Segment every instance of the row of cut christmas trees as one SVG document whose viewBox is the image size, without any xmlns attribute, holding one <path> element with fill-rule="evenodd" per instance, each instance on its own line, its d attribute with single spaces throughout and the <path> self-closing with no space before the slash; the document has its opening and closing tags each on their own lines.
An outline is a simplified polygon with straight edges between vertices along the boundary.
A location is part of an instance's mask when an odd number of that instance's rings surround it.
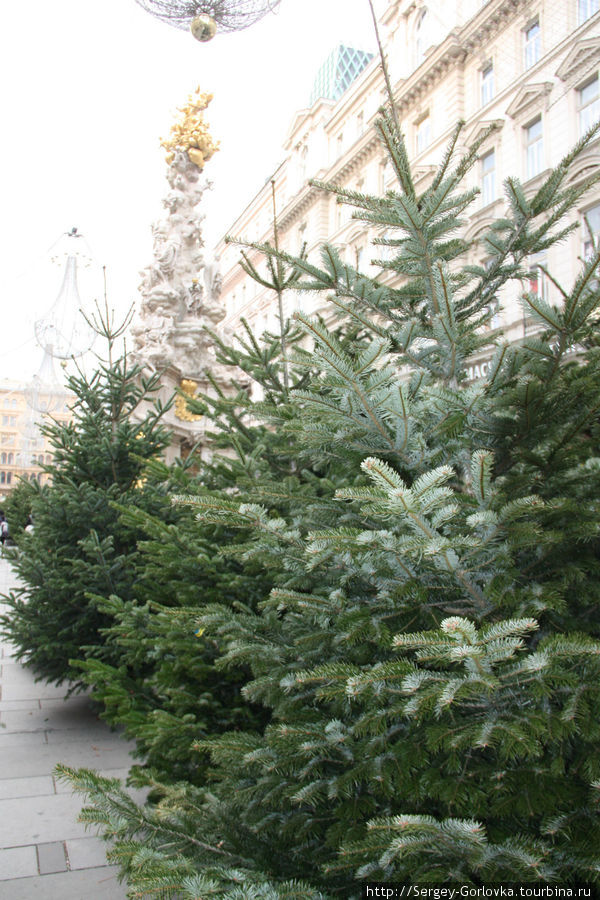
<svg viewBox="0 0 600 900">
<path fill-rule="evenodd" d="M 554 284 L 555 305 L 529 294 L 523 301 L 540 326 L 536 337 L 509 347 L 485 325 L 502 286 L 522 277 L 526 258 L 565 237 L 564 215 L 593 183 L 569 187 L 569 165 L 596 134 L 593 130 L 531 198 L 514 178 L 506 181 L 507 211 L 485 238 L 486 269 L 464 265 L 467 247 L 456 235 L 461 215 L 473 197 L 459 187 L 480 146 L 458 161 L 453 152 L 459 128 L 429 189 L 417 196 L 401 135 L 385 111 L 378 126 L 399 184 L 382 198 L 331 188 L 357 215 L 380 229 L 398 288 L 359 273 L 327 245 L 318 264 L 262 248 L 270 264 L 263 275 L 277 292 L 289 287 L 319 292 L 337 313 L 334 328 L 300 314 L 283 335 L 243 335 L 235 347 L 219 346 L 239 391 L 191 402 L 212 423 L 214 456 L 165 466 L 158 458 L 169 440 L 158 403 L 139 422 L 131 415 L 158 385 L 114 355 L 119 329 L 99 320 L 111 353 L 92 378 L 71 378 L 76 400 L 72 424 L 48 426 L 54 449 L 50 486 L 20 484 L 6 508 L 14 524 L 34 512 L 35 532 L 19 534 L 14 564 L 27 592 L 13 595 L 3 626 L 31 666 L 44 678 L 90 686 L 105 718 L 136 738 L 140 762 L 131 779 L 151 787 L 148 805 L 137 808 L 120 785 L 89 771 L 62 771 L 86 796 L 85 820 L 100 824 L 135 896 L 193 898 L 359 898 L 365 882 L 461 883 L 528 882 L 600 882 L 600 615 L 600 373 L 598 248 L 573 285 Z M 468 384 L 464 372 L 470 357 L 487 349 L 493 357 L 486 380 Z M 244 386 L 249 378 L 263 387 L 263 401 L 252 402 Z"/>
</svg>

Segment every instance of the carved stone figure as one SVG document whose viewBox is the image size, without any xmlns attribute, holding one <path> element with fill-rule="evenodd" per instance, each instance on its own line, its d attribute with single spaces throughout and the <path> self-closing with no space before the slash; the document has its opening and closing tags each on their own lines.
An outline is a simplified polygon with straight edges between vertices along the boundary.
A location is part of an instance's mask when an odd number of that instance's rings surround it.
<svg viewBox="0 0 600 900">
<path fill-rule="evenodd" d="M 188 287 L 188 296 L 186 305 L 188 314 L 195 316 L 199 314 L 202 308 L 203 288 L 199 283 L 197 279 L 192 279 L 192 281 Z"/>
<path fill-rule="evenodd" d="M 206 105 L 208 94 L 193 98 L 183 111 L 184 117 L 172 130 L 172 138 L 163 144 L 168 151 L 167 179 L 170 189 L 163 200 L 166 216 L 152 225 L 153 243 L 153 260 L 141 273 L 140 291 L 142 299 L 137 320 L 132 329 L 136 354 L 140 362 L 177 371 L 182 378 L 197 380 L 202 378 L 208 368 L 218 380 L 227 376 L 219 371 L 211 339 L 205 331 L 205 326 L 213 330 L 226 314 L 220 300 L 222 281 L 218 259 L 210 258 L 203 251 L 201 201 L 204 193 L 213 186 L 205 177 L 200 177 L 204 163 L 216 148 L 200 115 Z"/>
<path fill-rule="evenodd" d="M 205 262 L 204 267 L 204 279 L 206 294 L 209 299 L 219 299 L 222 288 L 222 278 L 219 267 L 219 259 L 216 257 L 211 260 Z"/>
</svg>

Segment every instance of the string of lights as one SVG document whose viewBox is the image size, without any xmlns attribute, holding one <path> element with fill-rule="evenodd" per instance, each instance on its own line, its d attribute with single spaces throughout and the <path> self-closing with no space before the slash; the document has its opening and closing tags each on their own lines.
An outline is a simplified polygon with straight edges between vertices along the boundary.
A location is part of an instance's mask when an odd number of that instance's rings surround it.
<svg viewBox="0 0 600 900">
<path fill-rule="evenodd" d="M 218 30 L 225 32 L 234 32 L 250 27 L 279 5 L 280 0 L 135 0 L 138 4 L 155 17 L 162 21 L 179 29 L 190 30 L 195 38 L 201 41 L 210 40 Z"/>
</svg>

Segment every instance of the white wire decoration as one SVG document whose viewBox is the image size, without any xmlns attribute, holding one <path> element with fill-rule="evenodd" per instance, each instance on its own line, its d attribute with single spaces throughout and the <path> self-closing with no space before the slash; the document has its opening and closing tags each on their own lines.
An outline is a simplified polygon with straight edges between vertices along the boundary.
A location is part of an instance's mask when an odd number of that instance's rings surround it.
<svg viewBox="0 0 600 900">
<path fill-rule="evenodd" d="M 197 39 L 203 41 L 210 40 L 217 30 L 224 32 L 235 32 L 249 27 L 278 7 L 280 0 L 136 0 L 137 3 L 159 20 L 178 28 L 191 31 Z"/>
<path fill-rule="evenodd" d="M 90 350 L 94 341 L 95 333 L 83 314 L 85 310 L 79 292 L 78 277 L 81 266 L 89 267 L 93 260 L 85 251 L 85 243 L 78 243 L 83 240 L 76 227 L 57 242 L 58 247 L 52 258 L 52 262 L 62 265 L 62 281 L 58 295 L 52 307 L 34 322 L 34 330 L 37 341 L 42 348 L 54 358 L 66 360 L 78 357 Z"/>
</svg>

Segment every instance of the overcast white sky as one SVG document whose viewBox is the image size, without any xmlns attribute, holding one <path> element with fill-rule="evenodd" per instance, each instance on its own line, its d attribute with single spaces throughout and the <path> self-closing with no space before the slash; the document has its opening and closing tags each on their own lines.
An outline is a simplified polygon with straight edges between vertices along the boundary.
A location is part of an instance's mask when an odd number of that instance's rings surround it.
<svg viewBox="0 0 600 900">
<path fill-rule="evenodd" d="M 0 81 L 2 89 L 0 160 L 1 197 L 0 214 L 0 378 L 29 378 L 38 369 L 42 354 L 33 337 L 33 321 L 52 306 L 60 286 L 60 270 L 50 265 L 48 251 L 62 233 L 75 226 L 83 233 L 99 265 L 107 266 L 109 301 L 121 310 L 137 299 L 138 271 L 151 261 L 150 224 L 164 213 L 160 202 L 168 189 L 160 138 L 167 136 L 177 109 L 197 85 L 215 95 L 206 117 L 222 148 L 207 165 L 206 172 L 215 185 L 206 209 L 206 244 L 213 245 L 281 160 L 281 147 L 296 110 L 304 108 L 318 67 L 338 41 L 373 50 L 372 26 L 367 0 L 282 0 L 279 10 L 248 30 L 200 44 L 190 35 L 159 22 L 131 0 L 26 0 L 3 0 L 0 54 Z"/>
</svg>

